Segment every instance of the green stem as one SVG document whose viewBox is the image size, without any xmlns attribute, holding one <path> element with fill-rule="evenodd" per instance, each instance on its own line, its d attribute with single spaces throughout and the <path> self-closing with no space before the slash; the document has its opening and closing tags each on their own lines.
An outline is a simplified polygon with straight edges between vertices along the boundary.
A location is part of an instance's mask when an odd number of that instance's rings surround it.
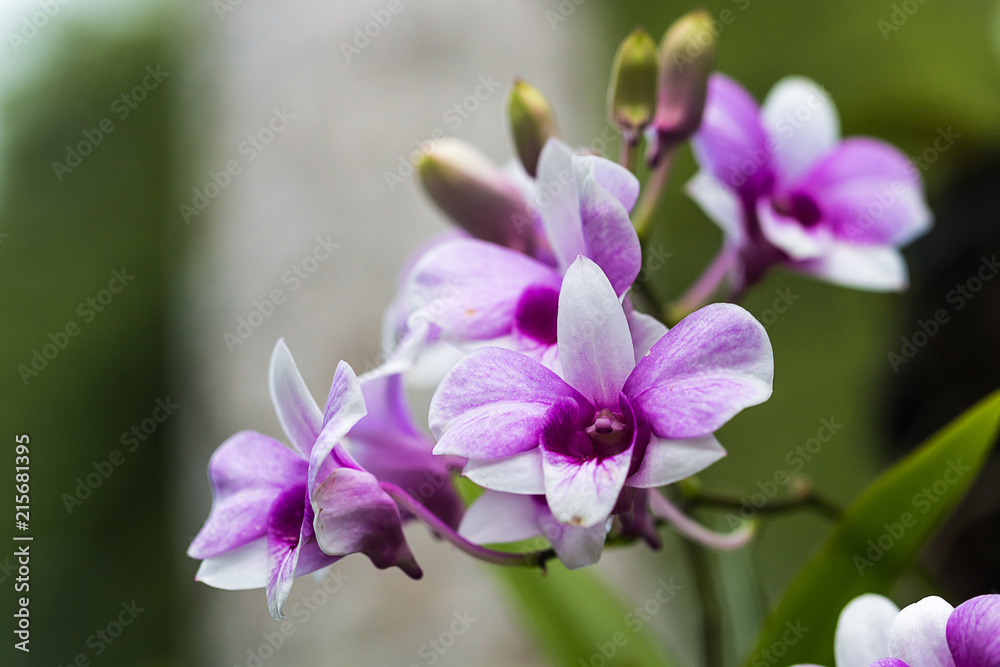
<svg viewBox="0 0 1000 667">
<path fill-rule="evenodd" d="M 736 509 L 743 509 L 748 505 L 754 514 L 776 514 L 803 509 L 814 509 L 831 520 L 837 520 L 842 516 L 843 512 L 839 507 L 819 494 L 814 489 L 808 489 L 801 495 L 789 498 L 784 498 L 767 502 L 759 507 L 744 499 L 707 492 L 698 492 L 689 498 L 690 506 L 703 506 Z"/>
<path fill-rule="evenodd" d="M 706 549 L 695 543 L 685 540 L 683 543 L 694 577 L 700 600 L 702 616 L 704 655 L 706 667 L 723 667 L 723 629 L 722 620 L 723 610 L 715 577 Z"/>
<path fill-rule="evenodd" d="M 646 238 L 650 232 L 650 225 L 661 203 L 666 190 L 669 174 L 673 161 L 675 151 L 671 150 L 663 155 L 650 174 L 641 193 L 632 215 L 633 224 L 641 240 Z"/>
</svg>

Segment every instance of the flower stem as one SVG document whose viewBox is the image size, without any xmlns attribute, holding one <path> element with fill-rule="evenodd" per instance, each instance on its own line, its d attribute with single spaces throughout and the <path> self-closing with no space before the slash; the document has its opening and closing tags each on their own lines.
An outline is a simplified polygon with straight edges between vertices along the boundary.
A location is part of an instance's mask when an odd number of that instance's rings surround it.
<svg viewBox="0 0 1000 667">
<path fill-rule="evenodd" d="M 813 488 L 808 488 L 800 495 L 793 497 L 769 501 L 760 506 L 750 505 L 754 514 L 775 514 L 809 508 L 814 509 L 831 520 L 838 520 L 844 512 L 833 503 L 820 495 Z M 703 506 L 736 509 L 743 509 L 747 504 L 746 500 L 719 494 L 700 492 L 690 498 L 690 506 Z"/>
<path fill-rule="evenodd" d="M 723 667 L 723 634 L 722 617 L 723 611 L 716 580 L 706 549 L 697 543 L 685 541 L 683 545 L 687 554 L 699 596 L 702 613 L 704 656 L 706 667 Z"/>
<path fill-rule="evenodd" d="M 643 188 L 632 215 L 632 221 L 640 240 L 645 239 L 650 232 L 650 225 L 662 201 L 665 192 L 669 174 L 673 161 L 675 150 L 670 150 L 662 155 L 659 161 L 651 172 Z"/>
<path fill-rule="evenodd" d="M 457 532 L 397 485 L 384 481 L 379 483 L 380 487 L 390 495 L 400 507 L 410 512 L 437 534 L 460 550 L 478 559 L 498 565 L 527 567 L 545 569 L 545 562 L 556 555 L 551 550 L 517 553 L 494 550 L 473 543 L 460 536 Z"/>
<path fill-rule="evenodd" d="M 688 290 L 671 308 L 670 319 L 675 323 L 706 303 L 726 275 L 732 258 L 732 249 L 723 247 L 702 274 Z"/>
<path fill-rule="evenodd" d="M 752 538 L 755 532 L 753 523 L 748 523 L 729 533 L 719 533 L 709 529 L 686 515 L 661 493 L 655 491 L 650 493 L 650 507 L 653 513 L 666 519 L 679 533 L 692 540 L 711 548 L 719 550 L 732 550 L 740 548 L 748 543 Z"/>
</svg>

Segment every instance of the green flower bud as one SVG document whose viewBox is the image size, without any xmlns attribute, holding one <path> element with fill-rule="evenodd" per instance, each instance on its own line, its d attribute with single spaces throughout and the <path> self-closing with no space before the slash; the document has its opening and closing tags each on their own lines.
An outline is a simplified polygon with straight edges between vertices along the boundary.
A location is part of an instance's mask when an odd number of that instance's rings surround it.
<svg viewBox="0 0 1000 667">
<path fill-rule="evenodd" d="M 656 44 L 649 34 L 640 28 L 632 32 L 620 45 L 613 61 L 612 74 L 608 94 L 608 111 L 612 120 L 620 129 L 628 141 L 635 141 L 654 116 L 657 104 L 658 56 Z"/>
<path fill-rule="evenodd" d="M 434 143 L 432 148 L 424 154 L 417 166 L 422 184 L 431 198 L 450 218 L 474 237 L 525 252 L 530 252 L 534 239 L 533 218 L 528 204 L 516 186 L 502 170 L 470 145 L 457 139 L 445 139 Z"/>
<path fill-rule="evenodd" d="M 535 87 L 519 79 L 515 81 L 508 99 L 508 115 L 512 134 L 518 156 L 529 175 L 535 177 L 538 160 L 543 147 L 549 138 L 560 136 L 554 114 L 548 102 Z"/>
<path fill-rule="evenodd" d="M 657 136 L 655 161 L 662 152 L 682 142 L 695 133 L 700 125 L 705 104 L 709 77 L 714 67 L 715 53 L 715 34 L 712 28 L 712 17 L 704 10 L 698 10 L 681 17 L 666 32 L 660 44 L 660 73 L 657 111 L 653 123 Z"/>
</svg>

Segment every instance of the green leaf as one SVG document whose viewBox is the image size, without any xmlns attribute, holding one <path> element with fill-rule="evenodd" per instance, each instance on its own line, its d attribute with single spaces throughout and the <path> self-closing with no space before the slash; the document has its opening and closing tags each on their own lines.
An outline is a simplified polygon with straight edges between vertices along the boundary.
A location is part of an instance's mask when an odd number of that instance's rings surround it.
<svg viewBox="0 0 1000 667">
<path fill-rule="evenodd" d="M 553 664 L 568 667 L 597 664 L 612 664 L 633 667 L 670 667 L 679 663 L 667 654 L 651 635 L 642 616 L 627 609 L 592 570 L 567 570 L 558 562 L 550 562 L 547 575 L 535 570 L 508 568 L 493 568 L 513 602 L 522 625 L 532 633 L 537 643 L 548 655 Z M 674 593 L 670 579 L 666 576 L 658 585 L 668 604 Z M 655 600 L 657 591 L 651 591 L 651 599 Z"/>
<path fill-rule="evenodd" d="M 1000 390 L 972 407 L 876 480 L 846 512 L 826 544 L 796 577 L 769 620 L 749 664 L 755 667 L 778 657 L 781 665 L 803 663 L 833 665 L 833 637 L 839 612 L 852 598 L 867 592 L 887 594 L 899 576 L 960 501 L 984 463 L 994 443 L 1000 423 Z"/>
</svg>

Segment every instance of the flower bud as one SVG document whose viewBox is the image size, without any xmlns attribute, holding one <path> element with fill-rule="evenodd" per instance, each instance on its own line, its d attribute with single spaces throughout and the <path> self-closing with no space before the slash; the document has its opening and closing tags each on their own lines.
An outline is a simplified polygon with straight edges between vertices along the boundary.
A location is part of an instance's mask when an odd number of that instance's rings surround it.
<svg viewBox="0 0 1000 667">
<path fill-rule="evenodd" d="M 548 138 L 559 136 L 558 126 L 552 108 L 537 88 L 520 79 L 515 81 L 508 99 L 508 116 L 517 153 L 523 165 L 530 176 L 535 177 L 539 156 Z"/>
<path fill-rule="evenodd" d="M 650 35 L 640 28 L 632 32 L 620 45 L 613 61 L 612 74 L 608 94 L 608 111 L 612 121 L 619 127 L 627 141 L 635 141 L 654 116 L 657 104 L 658 54 L 655 42 Z"/>
<path fill-rule="evenodd" d="M 709 77 L 714 66 L 715 52 L 715 34 L 712 29 L 712 17 L 702 9 L 681 17 L 666 32 L 660 45 L 660 67 L 657 111 L 653 123 L 657 142 L 652 161 L 656 162 L 663 152 L 689 138 L 700 126 L 706 98 Z"/>
<path fill-rule="evenodd" d="M 417 165 L 422 184 L 433 201 L 454 221 L 474 237 L 524 252 L 530 252 L 534 239 L 533 218 L 526 200 L 508 176 L 497 166 L 470 145 L 457 139 L 445 139 L 434 143 Z"/>
</svg>

